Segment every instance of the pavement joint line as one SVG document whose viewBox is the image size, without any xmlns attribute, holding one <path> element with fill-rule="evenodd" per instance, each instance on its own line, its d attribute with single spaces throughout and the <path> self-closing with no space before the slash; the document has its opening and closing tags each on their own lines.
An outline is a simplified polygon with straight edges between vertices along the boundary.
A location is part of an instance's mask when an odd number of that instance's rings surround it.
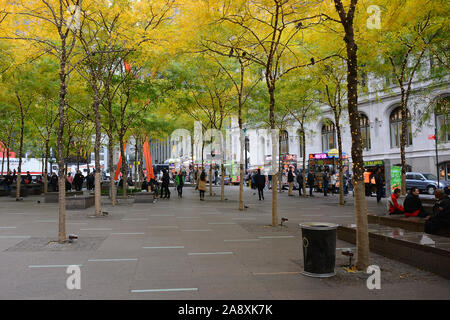
<svg viewBox="0 0 450 320">
<path fill-rule="evenodd" d="M 260 236 L 257 238 L 262 239 L 274 239 L 289 238 L 293 238 L 296 236 Z"/>
<path fill-rule="evenodd" d="M 177 226 L 150 226 L 147 228 L 153 229 L 168 228 L 180 228 Z"/>
<path fill-rule="evenodd" d="M 210 225 L 234 225 L 237 223 L 231 222 L 218 222 L 214 223 L 207 223 Z"/>
<path fill-rule="evenodd" d="M 126 219 L 121 219 L 121 221 L 145 221 L 149 219 L 147 218 L 124 218 Z"/>
<path fill-rule="evenodd" d="M 113 229 L 111 228 L 87 228 L 83 229 L 79 229 L 82 231 L 108 231 Z"/>
<path fill-rule="evenodd" d="M 254 275 L 276 275 L 293 274 L 301 274 L 301 272 L 268 272 L 266 273 L 251 273 Z"/>
<path fill-rule="evenodd" d="M 29 265 L 28 268 L 52 268 L 63 267 L 76 266 L 80 266 L 78 267 L 84 266 L 81 264 L 72 264 L 68 265 Z"/>
<path fill-rule="evenodd" d="M 111 235 L 143 235 L 146 233 L 142 232 L 132 232 L 128 233 L 111 233 Z"/>
<path fill-rule="evenodd" d="M 15 229 L 18 227 L 13 226 L 15 227 L 9 226 L 5 226 L 7 227 L 0 227 L 0 229 Z"/>
<path fill-rule="evenodd" d="M 199 219 L 202 217 L 176 217 L 176 219 Z"/>
<path fill-rule="evenodd" d="M 9 236 L 3 235 L 0 236 L 1 239 L 10 238 L 31 238 L 31 236 L 19 235 L 11 235 Z"/>
<path fill-rule="evenodd" d="M 208 231 L 212 231 L 212 229 L 185 229 L 187 230 L 183 230 L 181 231 L 190 232 L 199 232 Z"/>
<path fill-rule="evenodd" d="M 233 252 L 208 252 L 204 253 L 188 253 L 188 255 L 226 255 L 233 254 Z"/>
<path fill-rule="evenodd" d="M 256 218 L 232 218 L 232 220 L 256 220 Z"/>
<path fill-rule="evenodd" d="M 148 216 L 152 217 L 172 217 L 175 215 L 171 214 L 167 215 L 161 214 L 155 214 L 151 215 Z"/>
<path fill-rule="evenodd" d="M 26 213 L 7 213 L 10 215 L 26 215 Z"/>
<path fill-rule="evenodd" d="M 158 292 L 167 292 L 186 291 L 198 291 L 198 288 L 172 288 L 170 289 L 151 289 L 135 290 L 131 290 L 131 293 L 141 293 Z"/>
<path fill-rule="evenodd" d="M 36 220 L 36 222 L 58 222 L 58 220 Z"/>
<path fill-rule="evenodd" d="M 162 246 L 158 247 L 141 247 L 144 249 L 181 249 L 185 247 L 183 246 Z"/>
<path fill-rule="evenodd" d="M 88 223 L 84 222 L 68 222 L 65 224 L 80 225 L 84 225 Z"/>
<path fill-rule="evenodd" d="M 119 258 L 117 259 L 90 259 L 87 261 L 92 262 L 108 262 L 125 261 L 136 261 L 139 259 L 135 258 Z"/>
<path fill-rule="evenodd" d="M 262 239 L 226 239 L 228 240 L 224 240 L 224 242 L 242 242 L 255 241 L 259 241 Z"/>
</svg>

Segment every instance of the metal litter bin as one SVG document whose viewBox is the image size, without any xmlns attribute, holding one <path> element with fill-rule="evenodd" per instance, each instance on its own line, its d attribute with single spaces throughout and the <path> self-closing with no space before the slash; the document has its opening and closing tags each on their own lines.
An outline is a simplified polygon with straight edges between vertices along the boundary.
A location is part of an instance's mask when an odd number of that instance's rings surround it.
<svg viewBox="0 0 450 320">
<path fill-rule="evenodd" d="M 302 242 L 304 262 L 304 271 L 301 273 L 307 276 L 323 278 L 327 277 L 331 277 L 335 275 L 336 243 L 336 231 L 338 224 L 313 222 L 311 223 L 300 224 L 302 232 Z"/>
</svg>

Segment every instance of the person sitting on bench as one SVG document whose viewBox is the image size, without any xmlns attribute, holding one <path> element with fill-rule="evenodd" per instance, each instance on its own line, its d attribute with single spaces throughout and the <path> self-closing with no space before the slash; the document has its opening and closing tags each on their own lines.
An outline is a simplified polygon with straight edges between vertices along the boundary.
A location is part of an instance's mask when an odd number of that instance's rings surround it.
<svg viewBox="0 0 450 320">
<path fill-rule="evenodd" d="M 398 199 L 401 193 L 401 190 L 398 188 L 396 188 L 389 199 L 388 200 L 388 205 L 389 205 L 388 209 L 389 211 L 389 215 L 400 214 L 404 214 L 404 207 L 399 205 L 398 203 Z"/>
<path fill-rule="evenodd" d="M 437 189 L 434 194 L 437 201 L 433 208 L 433 215 L 429 216 L 425 218 L 426 222 L 425 223 L 425 233 L 432 234 L 437 234 L 439 230 L 443 227 L 450 227 L 450 198 L 445 193 L 443 189 Z"/>
<path fill-rule="evenodd" d="M 404 208 L 405 216 L 408 217 L 419 217 L 424 218 L 428 215 L 423 207 L 423 206 L 419 197 L 419 189 L 416 187 L 412 187 L 409 194 L 406 197 L 404 203 Z"/>
</svg>

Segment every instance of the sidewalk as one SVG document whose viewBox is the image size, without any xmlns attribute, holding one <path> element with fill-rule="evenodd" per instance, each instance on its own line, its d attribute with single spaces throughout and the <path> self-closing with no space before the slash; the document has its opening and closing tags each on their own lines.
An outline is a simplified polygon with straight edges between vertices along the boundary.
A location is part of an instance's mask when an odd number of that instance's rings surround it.
<svg viewBox="0 0 450 320">
<path fill-rule="evenodd" d="M 109 213 L 108 217 L 92 218 L 93 208 L 77 211 L 67 211 L 67 234 L 77 234 L 80 240 L 71 245 L 60 245 L 51 241 L 57 240 L 57 204 L 36 203 L 40 196 L 26 197 L 22 203 L 10 198 L 0 197 L 0 299 L 201 299 L 383 299 L 448 299 L 450 295 L 450 281 L 424 271 L 372 254 L 371 263 L 381 266 L 381 290 L 368 290 L 366 286 L 367 275 L 363 273 L 349 274 L 341 267 L 349 260 L 341 254 L 341 249 L 354 246 L 338 239 L 337 246 L 336 277 L 324 279 L 310 278 L 299 274 L 303 269 L 303 259 L 300 244 L 301 233 L 298 225 L 303 222 L 332 222 L 342 224 L 355 223 L 353 197 L 348 195 L 346 206 L 338 206 L 338 195 L 325 197 L 318 193 L 312 198 L 289 197 L 287 191 L 278 194 L 278 218 L 287 217 L 286 227 L 271 228 L 271 192 L 265 192 L 265 201 L 258 201 L 257 192 L 245 187 L 246 211 L 238 211 L 238 187 L 225 186 L 226 202 L 220 202 L 220 189 L 214 188 L 216 196 L 211 198 L 207 189 L 204 203 L 199 200 L 198 191 L 186 187 L 180 200 L 173 191 L 171 199 L 148 204 L 121 204 L 115 207 L 105 204 L 103 210 Z M 81 265 L 81 290 L 67 290 L 66 285 L 66 265 Z M 369 212 L 386 210 L 384 204 L 376 205 L 376 198 L 367 198 Z"/>
</svg>

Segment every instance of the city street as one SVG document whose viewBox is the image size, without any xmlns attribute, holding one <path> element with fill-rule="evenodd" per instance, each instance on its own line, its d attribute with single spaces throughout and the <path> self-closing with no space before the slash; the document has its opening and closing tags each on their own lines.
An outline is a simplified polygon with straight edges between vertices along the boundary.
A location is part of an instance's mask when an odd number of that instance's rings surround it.
<svg viewBox="0 0 450 320">
<path fill-rule="evenodd" d="M 107 197 L 103 197 L 103 209 L 109 215 L 99 218 L 92 217 L 94 209 L 67 210 L 67 234 L 76 234 L 79 238 L 73 244 L 57 244 L 58 220 L 57 204 L 45 204 L 40 196 L 29 196 L 19 203 L 12 197 L 0 197 L 0 299 L 147 299 L 214 300 L 258 299 L 265 300 L 318 299 L 446 299 L 450 296 L 450 281 L 428 272 L 371 253 L 371 264 L 381 267 L 381 290 L 369 290 L 366 285 L 367 273 L 348 273 L 343 267 L 349 259 L 341 254 L 342 250 L 354 248 L 353 244 L 338 240 L 336 256 L 336 276 L 322 279 L 302 276 L 303 266 L 300 223 L 309 222 L 355 223 L 353 197 L 346 196 L 346 206 L 339 206 L 337 194 L 326 197 L 318 193 L 312 198 L 289 197 L 286 190 L 278 197 L 279 219 L 288 218 L 283 227 L 271 228 L 271 193 L 266 191 L 264 201 L 259 201 L 254 190 L 245 187 L 246 211 L 237 211 L 238 187 L 227 186 L 225 190 L 227 201 L 220 202 L 220 187 L 214 187 L 215 196 L 211 197 L 206 193 L 205 202 L 199 201 L 198 192 L 189 187 L 185 187 L 183 199 L 179 199 L 172 187 L 170 200 L 163 199 L 147 204 L 122 203 L 112 208 Z M 81 272 L 81 289 L 68 290 L 66 283 L 69 276 L 66 272 L 68 265 L 79 265 Z M 367 198 L 368 212 L 381 213 L 385 210 L 384 204 L 377 205 L 375 198 Z"/>
</svg>

